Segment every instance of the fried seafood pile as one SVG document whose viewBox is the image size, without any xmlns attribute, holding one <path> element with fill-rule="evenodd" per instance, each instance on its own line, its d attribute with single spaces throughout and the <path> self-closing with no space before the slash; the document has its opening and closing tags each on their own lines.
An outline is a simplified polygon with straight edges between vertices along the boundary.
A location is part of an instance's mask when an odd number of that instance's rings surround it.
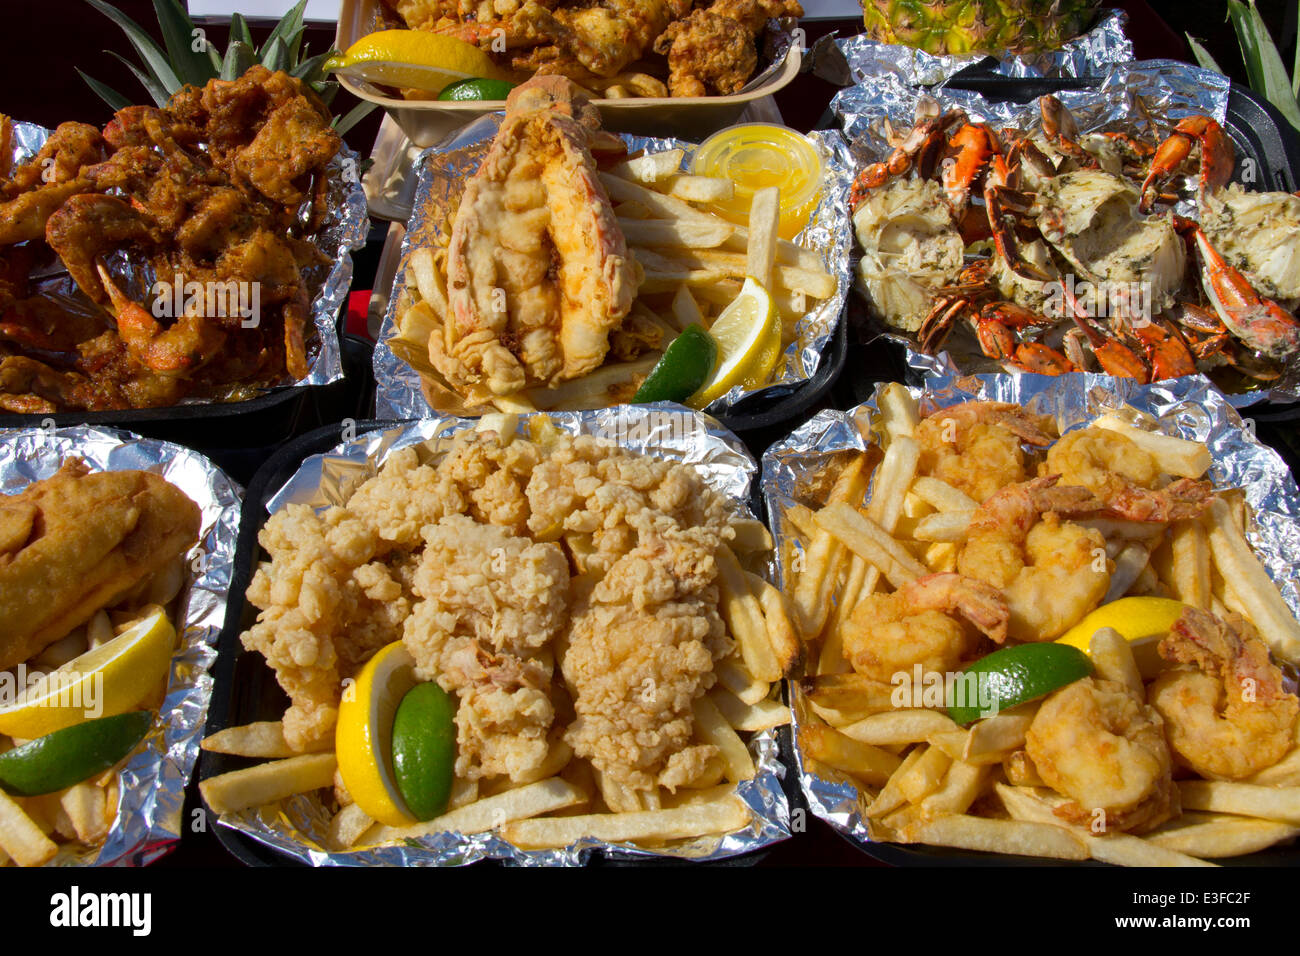
<svg viewBox="0 0 1300 956">
<path fill-rule="evenodd" d="M 834 563 L 824 570 L 816 533 L 847 547 L 845 579 L 832 611 L 806 631 L 822 644 L 816 675 L 803 686 L 811 711 L 798 737 L 805 753 L 873 788 L 863 814 L 872 838 L 1136 865 L 1189 865 L 1207 857 L 1240 855 L 1295 836 L 1283 806 L 1295 806 L 1299 699 L 1279 664 L 1295 660 L 1300 624 L 1246 541 L 1246 512 L 1235 489 L 1217 489 L 1205 478 L 1211 453 L 1200 443 L 1144 430 L 1112 414 L 1058 437 L 1055 419 L 1006 402 L 970 401 L 918 417 L 903 389 L 880 398 L 890 438 L 864 514 L 847 505 L 866 491 L 854 459 L 812 525 L 792 509 L 787 516 L 814 535 L 795 577 L 796 595 L 838 575 Z M 963 675 L 990 681 L 981 699 Z M 921 682 L 933 679 L 934 696 L 920 695 Z M 1044 683 L 1007 692 L 1025 680 Z M 901 755 L 877 749 L 902 744 Z"/>
<path fill-rule="evenodd" d="M 798 0 L 578 0 L 511 0 L 473 3 L 455 0 L 383 0 L 406 27 L 452 36 L 481 46 L 503 66 L 526 75 L 564 75 L 590 90 L 620 95 L 688 97 L 738 93 L 753 75 L 757 65 L 755 39 L 769 19 L 804 15 Z M 666 72 L 662 60 L 647 62 L 655 53 L 667 58 Z M 659 77 L 666 73 L 667 86 Z"/>
<path fill-rule="evenodd" d="M 240 399 L 249 389 L 300 379 L 308 373 L 307 342 L 312 286 L 308 271 L 329 261 L 308 239 L 326 219 L 326 166 L 341 146 L 327 110 L 310 89 L 286 74 L 255 66 L 239 79 L 184 87 L 162 108 L 134 106 L 120 110 L 102 131 L 83 123 L 62 123 L 33 158 L 9 169 L 11 123 L 2 119 L 0 156 L 0 408 L 16 413 L 170 405 L 186 397 Z"/>
<path fill-rule="evenodd" d="M 1249 192 L 1231 181 L 1235 163 L 1233 143 L 1217 122 L 1206 116 L 1185 117 L 1162 142 L 1121 131 L 1081 133 L 1073 116 L 1055 97 L 1044 96 L 1036 129 L 998 131 L 932 99 L 921 100 L 912 129 L 888 131 L 893 153 L 862 171 L 853 189 L 855 228 L 863 251 L 858 282 L 876 319 L 914 335 L 921 350 L 932 354 L 944 347 L 954 329 L 965 327 L 974 332 L 975 350 L 1009 368 L 1050 374 L 1096 370 L 1145 382 L 1203 371 L 1237 391 L 1276 379 L 1300 350 L 1300 323 L 1293 313 L 1300 300 L 1300 198 L 1289 194 Z M 1173 187 L 1181 174 L 1194 183 L 1195 219 L 1179 215 L 1167 206 L 1181 197 Z"/>
<path fill-rule="evenodd" d="M 694 710 L 715 682 L 715 666 L 739 653 L 720 615 L 718 553 L 733 536 L 728 506 L 691 468 L 630 453 L 588 437 L 569 438 L 551 429 L 533 440 L 488 430 L 461 432 L 438 459 L 428 463 L 414 446 L 397 452 L 343 504 L 317 512 L 294 504 L 272 516 L 258 538 L 270 557 L 256 573 L 247 596 L 262 612 L 242 642 L 265 656 L 292 702 L 283 720 L 285 741 L 298 753 L 316 748 L 333 736 L 343 682 L 383 645 L 401 640 L 415 661 L 417 678 L 436 681 L 457 699 L 457 781 L 523 785 L 583 763 L 596 773 L 607 807 L 616 811 L 658 806 L 659 789 L 695 785 L 718 766 L 718 748 L 700 740 Z"/>
</svg>

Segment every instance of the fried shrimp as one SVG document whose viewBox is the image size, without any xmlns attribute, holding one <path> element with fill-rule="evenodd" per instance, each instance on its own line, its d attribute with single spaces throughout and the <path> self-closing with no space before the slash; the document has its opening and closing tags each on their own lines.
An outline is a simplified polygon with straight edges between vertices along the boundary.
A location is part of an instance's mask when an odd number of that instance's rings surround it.
<svg viewBox="0 0 1300 956">
<path fill-rule="evenodd" d="M 1208 612 L 1188 607 L 1159 646 L 1161 657 L 1184 666 L 1161 673 L 1148 689 L 1148 701 L 1164 718 L 1169 745 L 1180 760 L 1205 778 L 1240 780 L 1276 763 L 1292 748 L 1300 700 L 1283 688 L 1281 671 L 1270 661 L 1268 649 L 1247 621 L 1233 614 L 1223 621 Z"/>
<path fill-rule="evenodd" d="M 977 501 L 984 501 L 1005 485 L 1028 478 L 1022 443 L 1044 448 L 1052 442 L 1054 427 L 1050 417 L 1036 415 L 1010 403 L 972 401 L 935 412 L 920 423 L 916 430 L 916 438 L 921 446 L 919 473 L 943 480 L 965 492 Z"/>
<path fill-rule="evenodd" d="M 888 683 L 896 672 L 909 672 L 919 663 L 926 672 L 952 672 L 977 649 L 978 636 L 957 617 L 959 616 L 999 644 L 1006 640 L 1007 604 L 996 589 L 983 582 L 952 573 L 940 573 L 918 578 L 891 594 L 874 594 L 858 605 L 848 622 L 844 636 L 845 655 L 857 672 Z"/>
<path fill-rule="evenodd" d="M 1106 556 L 1104 539 L 1099 532 L 1061 519 L 1060 515 L 1090 513 L 1099 505 L 1088 490 L 1075 486 L 1058 486 L 1054 476 L 1006 486 L 984 502 L 972 518 L 966 544 L 958 558 L 957 570 L 1002 590 L 1009 609 L 1008 636 L 1017 641 L 1043 641 L 1055 639 L 1095 608 L 1106 595 L 1112 567 Z"/>
<path fill-rule="evenodd" d="M 1044 473 L 1060 475 L 1063 483 L 1085 486 L 1100 498 L 1109 512 L 1123 518 L 1136 521 L 1169 522 L 1198 516 L 1208 505 L 1212 498 L 1211 483 L 1189 479 L 1180 479 L 1158 488 L 1161 478 L 1160 470 L 1154 458 L 1125 435 L 1104 428 L 1090 427 L 1065 435 L 1048 450 Z"/>
<path fill-rule="evenodd" d="M 1146 832 L 1175 815 L 1172 762 L 1160 715 L 1120 683 L 1085 677 L 1051 694 L 1041 705 L 1026 735 L 1026 751 L 1043 782 L 1072 801 L 1055 809 L 1056 815 L 1071 823 L 1113 831 Z"/>
</svg>

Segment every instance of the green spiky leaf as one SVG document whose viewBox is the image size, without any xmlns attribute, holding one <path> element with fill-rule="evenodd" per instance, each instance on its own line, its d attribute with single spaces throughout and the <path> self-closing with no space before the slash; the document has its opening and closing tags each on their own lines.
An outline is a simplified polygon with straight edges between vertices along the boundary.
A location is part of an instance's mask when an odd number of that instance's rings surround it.
<svg viewBox="0 0 1300 956">
<path fill-rule="evenodd" d="M 229 38 L 231 42 L 239 41 L 244 43 L 250 47 L 255 49 L 255 46 L 251 32 L 246 20 L 240 13 L 236 12 L 232 14 L 230 27 Z"/>
<path fill-rule="evenodd" d="M 158 80 L 146 73 L 119 53 L 107 49 L 105 52 L 117 59 L 128 68 L 146 90 L 157 106 L 162 107 L 169 101 L 172 91 L 166 90 Z"/>
<path fill-rule="evenodd" d="M 93 7 L 119 25 L 143 61 L 151 79 L 153 87 L 162 88 L 169 95 L 180 89 L 182 84 L 163 51 L 145 30 L 123 12 L 101 0 L 85 0 Z M 138 77 L 143 75 L 136 67 L 127 63 Z M 145 84 L 151 95 L 157 98 L 150 84 Z"/>
<path fill-rule="evenodd" d="M 307 0 L 299 0 L 274 27 L 266 42 L 261 49 L 262 62 L 266 66 L 266 57 L 269 47 L 278 39 L 284 44 L 286 49 L 296 51 L 297 45 L 300 41 L 304 26 L 304 13 Z"/>
<path fill-rule="evenodd" d="M 228 46 L 220 73 L 220 79 L 229 81 L 237 79 L 252 66 L 257 62 L 255 51 L 251 46 L 240 41 L 235 41 Z"/>
<path fill-rule="evenodd" d="M 275 37 L 263 47 L 261 55 L 261 64 L 271 71 L 285 70 L 289 67 L 287 46 L 280 37 Z"/>
<path fill-rule="evenodd" d="M 202 41 L 203 50 L 194 50 L 197 28 L 177 0 L 152 0 L 169 60 L 178 78 L 184 83 L 201 86 L 215 75 L 206 51 L 208 46 L 206 39 Z"/>
<path fill-rule="evenodd" d="M 1185 34 L 1187 40 L 1200 67 L 1222 74 L 1225 72 L 1214 59 L 1213 57 L 1205 47 L 1189 34 Z"/>
<path fill-rule="evenodd" d="M 301 61 L 289 71 L 290 75 L 309 83 L 313 83 L 324 75 L 321 67 L 325 60 L 336 51 L 331 50 Z"/>
<path fill-rule="evenodd" d="M 78 68 L 73 67 L 87 84 L 114 112 L 132 105 L 132 101 L 127 97 L 101 82 L 87 75 Z"/>
<path fill-rule="evenodd" d="M 1273 104 L 1294 127 L 1300 130 L 1300 107 L 1290 78 L 1287 74 L 1280 55 L 1253 0 L 1248 5 L 1240 0 L 1228 0 L 1228 12 L 1238 38 L 1251 87 Z"/>
<path fill-rule="evenodd" d="M 362 101 L 352 108 L 348 113 L 341 117 L 336 117 L 333 122 L 334 129 L 342 136 L 373 111 L 378 104 Z"/>
</svg>

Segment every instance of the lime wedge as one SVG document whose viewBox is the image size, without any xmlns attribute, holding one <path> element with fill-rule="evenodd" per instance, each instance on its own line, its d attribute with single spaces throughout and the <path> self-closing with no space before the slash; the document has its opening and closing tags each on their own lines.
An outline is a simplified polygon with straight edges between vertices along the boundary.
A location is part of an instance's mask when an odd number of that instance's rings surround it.
<svg viewBox="0 0 1300 956">
<path fill-rule="evenodd" d="M 456 700 L 435 683 L 421 683 L 412 688 L 402 699 L 394 718 L 392 736 L 392 758 L 397 784 L 408 809 L 418 821 L 432 820 L 446 811 L 450 797 L 456 758 L 457 729 L 455 724 Z"/>
<path fill-rule="evenodd" d="M 150 728 L 153 716 L 149 711 L 135 711 L 85 722 L 53 732 L 0 755 L 0 787 L 10 794 L 21 796 L 33 796 L 62 790 L 110 768 L 133 750 Z"/>
<path fill-rule="evenodd" d="M 379 650 L 360 671 L 340 703 L 335 739 L 339 774 L 355 802 L 373 819 L 390 826 L 405 826 L 415 822 L 406 807 L 393 773 L 391 745 L 394 716 L 400 702 L 417 681 L 413 673 L 414 661 L 400 640 Z"/>
<path fill-rule="evenodd" d="M 1075 647 L 1054 643 L 1040 643 L 1019 645 L 998 650 L 971 664 L 958 678 L 957 690 L 961 696 L 948 708 L 949 716 L 957 723 L 963 725 L 1043 696 L 1092 673 L 1092 666 L 1088 656 Z M 966 675 L 974 674 L 974 680 L 966 679 Z M 973 693 L 977 700 L 969 699 Z"/>
<path fill-rule="evenodd" d="M 632 399 L 633 403 L 646 403 L 662 401 L 682 402 L 699 390 L 709 377 L 716 363 L 717 345 L 711 335 L 700 325 L 694 324 L 687 328 L 671 343 Z"/>
<path fill-rule="evenodd" d="M 504 80 L 472 78 L 452 83 L 443 89 L 437 97 L 442 101 L 504 101 L 515 85 Z"/>
</svg>

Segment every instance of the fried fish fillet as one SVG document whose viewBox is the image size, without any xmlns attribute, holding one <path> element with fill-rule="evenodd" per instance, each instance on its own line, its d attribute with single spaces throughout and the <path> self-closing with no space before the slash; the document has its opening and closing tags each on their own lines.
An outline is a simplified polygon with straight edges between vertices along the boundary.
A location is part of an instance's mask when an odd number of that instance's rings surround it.
<svg viewBox="0 0 1300 956">
<path fill-rule="evenodd" d="M 72 458 L 53 477 L 35 483 L 16 495 L 0 498 L 0 670 L 24 662 L 86 621 L 96 610 L 112 604 L 196 544 L 202 519 L 199 507 L 182 492 L 158 475 L 140 471 L 92 472 L 82 460 Z"/>
</svg>

